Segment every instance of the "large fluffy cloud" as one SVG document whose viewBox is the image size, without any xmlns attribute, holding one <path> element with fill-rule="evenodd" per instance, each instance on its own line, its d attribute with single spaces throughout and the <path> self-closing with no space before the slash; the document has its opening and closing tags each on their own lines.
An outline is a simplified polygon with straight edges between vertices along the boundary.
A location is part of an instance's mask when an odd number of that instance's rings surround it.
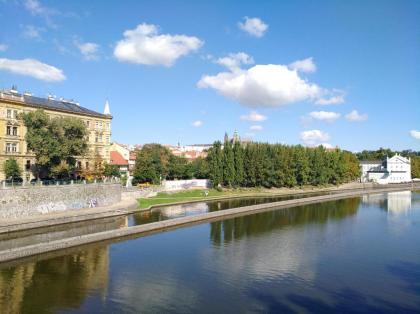
<svg viewBox="0 0 420 314">
<path fill-rule="evenodd" d="M 328 142 L 330 138 L 329 134 L 320 130 L 314 129 L 316 130 L 312 130 L 304 131 L 300 133 L 300 137 L 304 144 L 308 145 L 309 146 L 313 146 L 322 145 L 328 148 L 332 145 L 329 144 L 324 142 Z"/>
<path fill-rule="evenodd" d="M 267 64 L 263 65 L 255 65 L 248 69 L 243 69 L 238 67 L 234 68 L 228 66 L 229 71 L 225 72 L 221 72 L 215 75 L 204 75 L 196 85 L 200 88 L 212 88 L 222 95 L 247 106 L 254 107 L 262 106 L 265 107 L 274 107 L 307 100 L 315 100 L 324 95 L 325 90 L 317 85 L 306 80 L 300 77 L 298 71 L 291 69 L 286 65 L 276 64 Z M 222 63 L 218 62 L 227 66 L 226 62 Z M 236 66 L 239 63 L 232 63 Z"/>
<path fill-rule="evenodd" d="M 162 65 L 169 67 L 173 65 L 177 59 L 197 50 L 203 45 L 203 41 L 196 37 L 181 35 L 159 34 L 157 25 L 147 24 L 144 23 L 139 25 L 134 29 L 124 31 L 124 38 L 118 42 L 114 50 L 114 55 L 118 60 L 137 64 L 156 65 Z"/>
<path fill-rule="evenodd" d="M 314 111 L 310 113 L 309 112 L 309 117 L 313 119 L 318 120 L 329 122 L 333 122 L 338 119 L 340 118 L 340 114 L 335 112 L 323 111 Z"/>
<path fill-rule="evenodd" d="M 411 136 L 416 139 L 420 139 L 420 131 L 416 130 L 411 130 L 410 133 Z"/>
<path fill-rule="evenodd" d="M 269 26 L 265 23 L 259 18 L 254 18 L 244 17 L 244 22 L 240 22 L 238 23 L 238 27 L 242 30 L 246 32 L 250 35 L 258 38 L 263 36 L 267 30 Z"/>
<path fill-rule="evenodd" d="M 46 64 L 34 59 L 27 59 L 17 60 L 2 58 L 0 58 L 0 70 L 5 70 L 14 73 L 22 75 L 30 76 L 40 80 L 47 81 L 61 81 L 66 79 L 66 78 L 62 70 L 50 65 Z"/>
</svg>

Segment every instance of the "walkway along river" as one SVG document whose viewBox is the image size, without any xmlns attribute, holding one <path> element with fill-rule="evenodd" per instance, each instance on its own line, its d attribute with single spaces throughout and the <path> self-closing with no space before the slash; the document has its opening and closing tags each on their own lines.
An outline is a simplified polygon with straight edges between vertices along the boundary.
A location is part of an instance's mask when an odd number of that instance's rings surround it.
<svg viewBox="0 0 420 314">
<path fill-rule="evenodd" d="M 23 239 L 13 234 L 9 236 L 9 241 L 5 242 L 3 249 L 0 253 L 0 262 L 2 262 L 34 255 L 86 244 L 122 237 L 131 236 L 136 236 L 153 233 L 175 228 L 182 226 L 210 221 L 219 220 L 226 218 L 263 211 L 297 206 L 305 204 L 316 203 L 325 201 L 345 198 L 370 193 L 377 193 L 383 191 L 380 189 L 367 191 L 361 190 L 325 195 L 307 197 L 301 198 L 241 207 L 204 213 L 202 214 L 149 223 L 142 225 L 129 226 L 128 219 L 119 223 L 121 228 L 112 228 L 108 230 L 96 232 L 89 232 L 90 228 L 83 229 L 82 234 L 75 235 L 71 233 L 64 238 L 63 234 L 70 231 L 64 230 L 62 233 L 53 231 L 46 235 L 30 236 Z M 384 191 L 401 190 L 401 187 L 389 187 L 382 189 Z M 2 240 L 7 241 L 7 237 Z M 35 242 L 31 242 L 33 238 Z"/>
<path fill-rule="evenodd" d="M 418 313 L 420 309 L 420 248 L 418 241 L 420 234 L 420 193 L 407 190 L 384 193 L 379 192 L 280 209 L 262 210 L 257 213 L 233 215 L 193 226 L 114 243 L 106 242 L 43 255 L 0 265 L 0 309 L 6 313 L 197 313 L 231 313 L 254 312 L 288 313 L 305 312 L 340 313 Z"/>
</svg>

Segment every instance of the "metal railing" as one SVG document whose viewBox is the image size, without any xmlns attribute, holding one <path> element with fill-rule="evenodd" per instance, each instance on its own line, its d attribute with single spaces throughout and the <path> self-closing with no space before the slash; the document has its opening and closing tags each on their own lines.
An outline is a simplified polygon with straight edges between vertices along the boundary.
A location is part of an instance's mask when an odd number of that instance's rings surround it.
<svg viewBox="0 0 420 314">
<path fill-rule="evenodd" d="M 66 186 L 71 185 L 94 184 L 110 184 L 121 183 L 121 180 L 118 178 L 108 178 L 106 179 L 84 180 L 50 179 L 46 180 L 21 181 L 20 183 L 19 181 L 3 180 L 1 183 L 1 188 L 29 188 L 33 187 L 33 188 L 49 186 Z"/>
</svg>

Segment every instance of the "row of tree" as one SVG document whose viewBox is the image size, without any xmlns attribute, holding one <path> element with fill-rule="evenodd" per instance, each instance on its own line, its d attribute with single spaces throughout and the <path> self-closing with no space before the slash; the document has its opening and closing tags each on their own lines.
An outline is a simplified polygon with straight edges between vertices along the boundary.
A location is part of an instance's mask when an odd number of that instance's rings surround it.
<svg viewBox="0 0 420 314">
<path fill-rule="evenodd" d="M 237 142 L 232 145 L 230 141 L 225 141 L 223 147 L 221 142 L 215 142 L 213 146 L 209 151 L 207 159 L 209 170 L 209 177 L 215 186 L 220 185 L 234 187 L 254 187 L 258 186 L 269 187 L 288 187 L 308 185 L 339 184 L 355 180 L 360 176 L 359 164 L 354 154 L 337 149 L 330 151 L 321 146 L 314 148 L 307 148 L 299 145 L 293 146 L 263 143 L 250 143 L 244 146 Z"/>
<path fill-rule="evenodd" d="M 190 163 L 183 157 L 175 156 L 164 146 L 157 144 L 147 144 L 138 152 L 135 166 L 133 184 L 147 182 L 159 185 L 162 179 L 176 179 L 207 178 L 211 180 L 214 186 L 239 187 L 289 187 L 307 185 L 340 184 L 358 179 L 360 175 L 359 165 L 355 155 L 346 151 L 337 150 L 328 151 L 321 146 L 316 148 L 306 148 L 302 146 L 290 146 L 277 144 L 257 143 L 249 143 L 245 146 L 236 141 L 233 145 L 229 140 L 224 143 L 216 142 L 208 152 L 207 158 L 198 158 Z"/>
</svg>

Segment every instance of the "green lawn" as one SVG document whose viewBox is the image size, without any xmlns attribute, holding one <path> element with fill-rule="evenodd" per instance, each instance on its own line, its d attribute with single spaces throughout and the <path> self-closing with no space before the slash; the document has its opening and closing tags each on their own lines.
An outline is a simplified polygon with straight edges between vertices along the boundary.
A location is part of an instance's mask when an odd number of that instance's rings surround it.
<svg viewBox="0 0 420 314">
<path fill-rule="evenodd" d="M 261 192 L 261 189 L 249 190 L 227 190 L 219 191 L 215 189 L 208 189 L 208 194 L 206 197 L 204 193 L 205 190 L 190 190 L 171 193 L 162 192 L 153 197 L 147 198 L 143 198 L 138 200 L 139 206 L 141 208 L 148 208 L 149 206 L 179 202 L 183 202 L 197 200 L 202 200 L 220 197 L 231 196 Z"/>
</svg>

